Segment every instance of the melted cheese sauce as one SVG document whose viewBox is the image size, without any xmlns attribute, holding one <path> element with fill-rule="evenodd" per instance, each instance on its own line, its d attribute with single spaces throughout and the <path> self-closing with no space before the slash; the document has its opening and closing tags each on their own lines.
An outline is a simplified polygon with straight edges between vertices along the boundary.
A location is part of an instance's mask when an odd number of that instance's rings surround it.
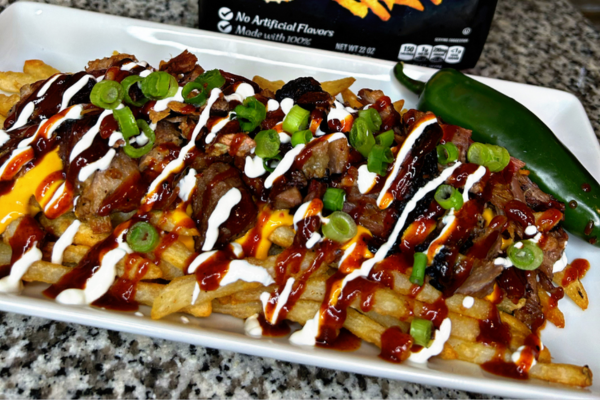
<svg viewBox="0 0 600 400">
<path fill-rule="evenodd" d="M 262 260 L 267 259 L 272 243 L 269 239 L 270 235 L 278 228 L 282 226 L 293 226 L 293 217 L 289 214 L 289 210 L 277 210 L 273 211 L 265 208 L 258 217 L 260 221 L 262 213 L 269 213 L 267 221 L 263 224 L 259 233 L 258 243 L 256 246 L 255 258 Z M 257 239 L 254 235 L 253 228 L 242 237 L 236 240 L 233 244 L 238 244 L 242 246 L 247 243 Z"/>
</svg>

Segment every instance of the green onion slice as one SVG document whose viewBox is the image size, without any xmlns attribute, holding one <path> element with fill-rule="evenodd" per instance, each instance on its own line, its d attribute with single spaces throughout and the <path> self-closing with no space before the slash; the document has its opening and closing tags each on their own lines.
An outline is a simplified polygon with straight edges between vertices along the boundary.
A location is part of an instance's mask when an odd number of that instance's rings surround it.
<svg viewBox="0 0 600 400">
<path fill-rule="evenodd" d="M 368 125 L 371 132 L 376 132 L 380 129 L 382 122 L 381 116 L 377 110 L 373 108 L 368 108 L 367 110 L 359 110 L 358 115 L 366 120 Z"/>
<path fill-rule="evenodd" d="M 449 163 L 457 160 L 459 154 L 457 146 L 451 142 L 446 142 L 448 143 L 437 145 L 436 150 L 439 164 L 445 165 Z"/>
<path fill-rule="evenodd" d="M 524 270 L 535 270 L 542 264 L 544 257 L 543 251 L 531 240 L 525 240 L 512 244 L 507 251 L 508 257 L 515 267 Z"/>
<path fill-rule="evenodd" d="M 266 107 L 258 100 L 253 96 L 252 96 L 245 99 L 243 105 L 239 105 L 235 107 L 236 118 L 238 119 L 241 129 L 246 132 L 251 132 L 255 130 L 266 117 Z"/>
<path fill-rule="evenodd" d="M 424 282 L 425 271 L 427 264 L 427 255 L 424 253 L 418 252 L 414 254 L 414 261 L 412 273 L 409 279 L 410 282 L 417 285 L 422 286 Z"/>
<path fill-rule="evenodd" d="M 463 204 L 463 198 L 461 193 L 455 188 L 449 185 L 442 185 L 437 188 L 435 193 L 434 198 L 442 208 L 447 209 L 455 208 L 455 210 L 459 210 Z"/>
<path fill-rule="evenodd" d="M 105 109 L 114 109 L 120 105 L 124 97 L 124 91 L 122 86 L 118 82 L 110 80 L 105 80 L 95 84 L 90 95 L 90 100 L 92 104 Z"/>
<path fill-rule="evenodd" d="M 380 145 L 387 148 L 391 147 L 394 142 L 394 132 L 393 130 L 389 130 L 387 131 L 382 133 L 376 136 L 376 143 Z"/>
<path fill-rule="evenodd" d="M 193 81 L 187 83 L 182 90 L 182 96 L 185 103 L 201 106 L 206 102 L 208 96 L 203 84 Z M 198 93 L 190 98 L 190 95 L 195 89 Z"/>
<path fill-rule="evenodd" d="M 276 131 L 271 129 L 272 130 L 265 130 L 261 131 L 256 135 L 255 140 L 256 144 L 255 155 L 263 159 L 270 159 L 278 155 L 280 146 L 280 140 L 279 135 Z"/>
<path fill-rule="evenodd" d="M 335 188 L 328 188 L 325 193 L 323 199 L 323 204 L 325 209 L 332 211 L 340 211 L 343 209 L 346 193 L 343 189 Z"/>
<path fill-rule="evenodd" d="M 160 236 L 154 227 L 149 222 L 136 222 L 129 230 L 126 235 L 126 240 L 131 249 L 135 252 L 144 253 L 150 252 L 156 248 L 160 240 Z"/>
<path fill-rule="evenodd" d="M 310 115 L 310 111 L 304 109 L 298 105 L 294 105 L 290 110 L 284 119 L 282 127 L 285 132 L 292 134 L 300 130 L 303 130 L 307 128 Z"/>
<path fill-rule="evenodd" d="M 470 162 L 487 167 L 492 172 L 498 172 L 504 169 L 510 163 L 510 155 L 506 149 L 500 146 L 483 144 L 484 143 L 473 143 L 468 150 L 467 157 Z"/>
<path fill-rule="evenodd" d="M 142 82 L 141 88 L 144 95 L 148 98 L 154 100 L 159 100 L 174 96 L 177 92 L 178 88 L 177 80 L 173 76 L 166 72 L 162 71 L 155 71 L 148 75 Z"/>
<path fill-rule="evenodd" d="M 304 130 L 298 131 L 292 134 L 291 141 L 292 146 L 294 147 L 300 144 L 306 144 L 310 142 L 313 137 L 313 135 L 311 131 L 307 129 L 308 130 Z"/>
<path fill-rule="evenodd" d="M 390 149 L 379 145 L 374 145 L 371 150 L 368 156 L 367 163 L 367 169 L 371 172 L 379 174 L 381 176 L 385 176 L 389 165 L 393 160 L 393 156 Z"/>
<path fill-rule="evenodd" d="M 501 171 L 509 164 L 510 160 L 510 155 L 508 151 L 503 147 L 495 145 L 489 145 L 492 155 L 492 161 L 485 165 L 491 172 L 497 172 Z"/>
<path fill-rule="evenodd" d="M 355 222 L 349 214 L 341 211 L 335 211 L 328 217 L 329 221 L 323 226 L 322 231 L 325 236 L 326 237 L 337 242 L 343 243 L 349 240 L 355 236 L 357 232 L 357 227 Z"/>
<path fill-rule="evenodd" d="M 154 131 L 150 128 L 147 122 L 141 119 L 137 119 L 137 126 L 144 134 L 148 138 L 148 142 L 143 146 L 139 148 L 134 148 L 129 142 L 129 138 L 125 139 L 126 143 L 123 150 L 126 154 L 132 158 L 139 158 L 148 153 L 152 148 L 156 140 L 156 136 Z"/>
<path fill-rule="evenodd" d="M 426 319 L 420 318 L 415 317 L 411 322 L 410 329 L 410 334 L 413 338 L 415 344 L 425 347 L 429 347 L 429 344 L 431 340 L 433 325 L 432 321 Z"/>
<path fill-rule="evenodd" d="M 350 141 L 350 144 L 366 158 L 367 158 L 372 148 L 375 144 L 375 139 L 372 132 L 369 130 L 367 121 L 363 118 L 359 118 L 361 117 L 355 119 L 351 129 L 349 137 Z"/>
<path fill-rule="evenodd" d="M 140 131 L 132 112 L 129 107 L 125 107 L 121 109 L 117 109 L 113 111 L 113 115 L 119 126 L 121 132 L 127 143 L 129 138 L 136 136 L 140 133 Z"/>
<path fill-rule="evenodd" d="M 144 106 L 143 105 L 150 100 L 144 97 L 137 101 L 135 101 L 130 97 L 130 93 L 131 86 L 144 80 L 145 79 L 137 75 L 131 75 L 121 80 L 121 85 L 124 91 L 124 99 L 125 103 L 138 107 Z"/>
</svg>

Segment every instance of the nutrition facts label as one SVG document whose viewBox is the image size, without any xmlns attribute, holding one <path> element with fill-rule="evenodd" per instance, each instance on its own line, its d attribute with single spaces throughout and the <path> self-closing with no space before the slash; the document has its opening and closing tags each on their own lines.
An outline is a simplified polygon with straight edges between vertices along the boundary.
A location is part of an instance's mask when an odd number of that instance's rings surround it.
<svg viewBox="0 0 600 400">
<path fill-rule="evenodd" d="M 418 61 L 423 62 L 428 61 L 436 63 L 440 63 L 445 62 L 449 64 L 455 64 L 461 61 L 465 52 L 465 47 L 461 46 L 453 46 L 439 45 L 433 46 L 424 44 L 422 45 L 418 45 L 410 43 L 406 43 L 401 45 L 398 57 L 399 60 L 408 61 Z"/>
</svg>

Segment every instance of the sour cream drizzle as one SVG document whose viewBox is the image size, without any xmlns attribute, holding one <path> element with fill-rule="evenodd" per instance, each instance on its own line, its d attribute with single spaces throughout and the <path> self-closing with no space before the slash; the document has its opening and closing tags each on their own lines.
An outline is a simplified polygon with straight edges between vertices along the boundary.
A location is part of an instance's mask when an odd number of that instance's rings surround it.
<svg viewBox="0 0 600 400">
<path fill-rule="evenodd" d="M 358 167 L 358 174 L 357 185 L 359 190 L 361 194 L 368 194 L 377 182 L 377 178 L 378 174 L 369 171 L 367 165 L 365 164 Z"/>
<path fill-rule="evenodd" d="M 241 104 L 247 97 L 251 97 L 255 94 L 254 89 L 251 85 L 245 82 L 242 82 L 236 87 L 235 92 L 228 96 L 224 96 L 225 100 L 229 102 L 233 100 L 239 101 Z"/>
<path fill-rule="evenodd" d="M 255 314 L 246 319 L 244 323 L 244 330 L 246 335 L 255 338 L 262 338 L 263 330 L 258 319 L 259 315 Z"/>
<path fill-rule="evenodd" d="M 287 280 L 284 288 L 278 298 L 277 304 L 275 309 L 272 315 L 270 320 L 266 320 L 273 325 L 277 323 L 280 311 L 287 302 L 292 291 L 295 280 L 293 277 L 287 278 Z M 264 292 L 259 296 L 263 306 L 263 310 L 265 314 L 265 318 L 268 318 L 267 310 L 267 306 L 271 297 L 271 293 L 267 292 Z"/>
<path fill-rule="evenodd" d="M 178 87 L 176 94 L 174 96 L 156 101 L 154 108 L 153 106 L 154 111 L 158 112 L 166 110 L 168 108 L 168 104 L 173 101 L 178 102 L 184 102 L 184 97 L 183 99 L 182 92 L 183 88 L 182 87 Z"/>
<path fill-rule="evenodd" d="M 91 175 L 97 171 L 103 171 L 107 169 L 110 165 L 116 153 L 115 149 L 110 148 L 104 156 L 97 160 L 91 163 L 86 165 L 79 171 L 78 178 L 79 182 L 83 182 L 88 179 Z"/>
<path fill-rule="evenodd" d="M 425 115 L 413 128 L 403 143 L 396 157 L 392 171 L 388 176 L 382 189 L 377 199 L 377 205 L 382 209 L 387 208 L 391 203 L 391 201 L 387 200 L 388 195 L 388 191 L 396 178 L 400 170 L 400 168 L 406 157 L 419 137 L 423 134 L 426 128 L 430 125 L 437 123 L 437 118 L 433 115 Z"/>
<path fill-rule="evenodd" d="M 51 260 L 52 264 L 62 264 L 63 258 L 63 254 L 66 248 L 72 244 L 75 236 L 76 235 L 81 224 L 80 220 L 74 220 L 55 243 L 52 251 Z"/>
<path fill-rule="evenodd" d="M 12 265 L 9 275 L 1 279 L 0 280 L 0 292 L 5 293 L 20 293 L 23 287 L 21 279 L 25 274 L 32 264 L 42 259 L 42 253 L 38 247 L 35 245 L 23 254 L 21 258 Z"/>
<path fill-rule="evenodd" d="M 99 117 L 95 125 L 87 131 L 84 135 L 76 144 L 70 154 L 69 159 L 70 163 L 74 161 L 76 157 L 89 148 L 92 144 L 96 136 L 99 132 L 102 123 L 105 118 L 113 114 L 113 110 L 106 109 L 102 112 Z M 125 108 L 122 104 L 117 107 L 117 109 Z M 122 133 L 121 136 L 122 139 Z"/>
<path fill-rule="evenodd" d="M 196 177 L 197 173 L 195 169 L 190 168 L 187 175 L 182 179 L 179 182 L 177 186 L 179 190 L 178 196 L 185 202 L 187 202 L 192 194 L 196 187 L 197 181 Z"/>
<path fill-rule="evenodd" d="M 74 96 L 84 87 L 86 86 L 90 79 L 96 80 L 94 76 L 88 74 L 79 79 L 75 84 L 70 87 L 64 92 L 61 105 L 59 112 L 67 108 L 68 104 L 72 98 Z"/>
<path fill-rule="evenodd" d="M 217 241 L 219 234 L 219 228 L 229 217 L 233 208 L 240 202 L 242 198 L 240 190 L 236 188 L 231 188 L 218 202 L 208 221 L 208 227 L 206 233 L 206 237 L 202 249 L 204 251 L 208 251 L 212 249 Z"/>
<path fill-rule="evenodd" d="M 445 318 L 440 325 L 440 329 L 436 331 L 434 337 L 433 342 L 428 348 L 424 347 L 419 352 L 415 352 L 410 355 L 408 360 L 413 362 L 420 363 L 425 363 L 428 359 L 441 353 L 446 342 L 450 338 L 452 324 L 450 318 Z"/>
<path fill-rule="evenodd" d="M 469 199 L 469 192 L 474 185 L 479 182 L 486 172 L 486 168 L 483 166 L 479 166 L 476 171 L 468 176 L 465 183 L 463 193 L 463 202 L 466 203 Z"/>
<path fill-rule="evenodd" d="M 208 144 L 212 142 L 217 135 L 220 130 L 224 127 L 231 121 L 232 117 L 236 115 L 235 112 L 229 112 L 227 116 L 224 118 L 220 119 L 217 123 L 212 126 L 211 130 L 205 139 L 205 143 Z"/>
<path fill-rule="evenodd" d="M 63 75 L 63 74 L 58 73 L 48 80 L 37 93 L 37 98 L 44 96 L 51 86 L 57 79 Z"/>
<path fill-rule="evenodd" d="M 247 177 L 251 178 L 255 178 L 259 177 L 263 175 L 268 171 L 264 168 L 263 159 L 257 156 L 252 157 L 247 155 L 246 157 L 244 168 L 244 173 Z"/>
</svg>

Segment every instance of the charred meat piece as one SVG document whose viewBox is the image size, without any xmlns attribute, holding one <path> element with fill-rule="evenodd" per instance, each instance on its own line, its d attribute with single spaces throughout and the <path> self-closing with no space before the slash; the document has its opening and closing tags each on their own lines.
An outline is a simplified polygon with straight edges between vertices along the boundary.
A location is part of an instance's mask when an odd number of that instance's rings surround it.
<svg viewBox="0 0 600 400">
<path fill-rule="evenodd" d="M 311 77 L 301 77 L 288 82 L 280 89 L 275 93 L 275 97 L 277 101 L 281 102 L 284 98 L 292 98 L 296 102 L 305 94 L 311 92 L 323 92 L 320 83 Z"/>
<path fill-rule="evenodd" d="M 75 209 L 75 214 L 79 220 L 90 223 L 93 231 L 99 233 L 112 231 L 112 227 L 109 216 L 100 216 L 100 210 L 106 202 L 113 194 L 124 192 L 129 188 L 140 184 L 141 176 L 136 162 L 122 152 L 119 151 L 112 161 L 108 169 L 94 173 L 87 181 L 82 184 L 82 190 Z M 119 211 L 126 212 L 138 209 L 142 195 L 145 191 L 135 190 L 131 192 L 136 195 L 126 199 L 110 209 L 114 212 Z"/>
<path fill-rule="evenodd" d="M 194 70 L 198 61 L 197 57 L 193 54 L 186 50 L 183 51 L 183 52 L 170 60 L 166 62 L 161 60 L 159 70 L 167 72 L 175 76 L 188 73 Z"/>
<path fill-rule="evenodd" d="M 231 211 L 229 218 L 219 228 L 219 234 L 216 246 L 224 245 L 241 236 L 255 224 L 258 211 L 248 189 L 241 178 L 240 173 L 236 168 L 224 163 L 214 163 L 197 177 L 197 188 L 192 199 L 193 216 L 200 234 L 195 240 L 196 251 L 200 252 L 205 242 L 209 220 L 220 200 L 230 189 L 235 188 L 241 192 L 241 200 Z"/>
<path fill-rule="evenodd" d="M 165 121 L 159 121 L 155 130 L 156 138 L 155 144 L 151 151 L 141 158 L 139 167 L 142 172 L 148 171 L 154 177 L 161 173 L 165 166 L 179 155 L 180 148 L 182 141 L 180 133 L 176 128 L 176 125 Z"/>
<path fill-rule="evenodd" d="M 392 207 L 382 210 L 376 205 L 377 194 L 361 194 L 357 186 L 354 186 L 346 190 L 346 199 L 342 210 L 352 216 L 356 223 L 366 228 L 377 238 L 381 240 L 386 240 L 391 232 L 398 216 L 397 211 Z"/>
<path fill-rule="evenodd" d="M 297 187 L 292 187 L 276 195 L 273 204 L 273 209 L 289 209 L 293 208 L 302 204 L 302 195 Z"/>
<path fill-rule="evenodd" d="M 85 72 L 89 72 L 101 70 L 105 70 L 119 63 L 124 60 L 129 60 L 137 62 L 137 58 L 132 55 L 122 53 L 118 54 L 112 56 L 101 59 L 94 60 L 89 62 Z"/>
<path fill-rule="evenodd" d="M 339 139 L 332 142 L 321 140 L 315 140 L 306 147 L 296 161 L 296 166 L 301 169 L 307 179 L 323 178 L 331 174 L 338 174 L 344 172 L 348 166 L 350 154 L 350 150 L 347 139 Z"/>
</svg>

